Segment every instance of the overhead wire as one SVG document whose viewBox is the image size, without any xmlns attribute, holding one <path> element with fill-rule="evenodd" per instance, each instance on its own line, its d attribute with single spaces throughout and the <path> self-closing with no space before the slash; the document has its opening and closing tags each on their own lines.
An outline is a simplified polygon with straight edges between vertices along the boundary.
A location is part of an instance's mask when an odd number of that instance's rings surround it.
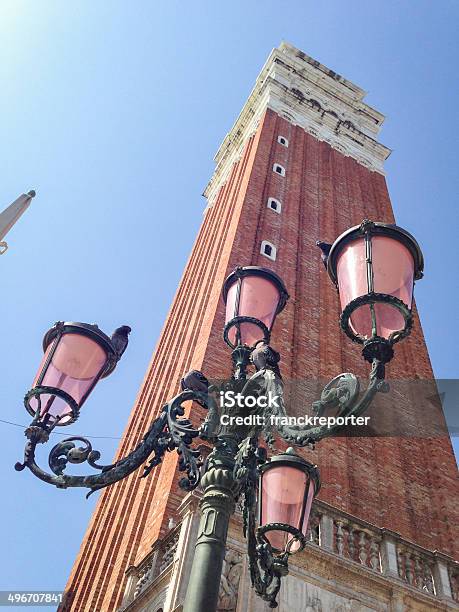
<svg viewBox="0 0 459 612">
<path fill-rule="evenodd" d="M 120 440 L 122 437 L 106 436 L 96 436 L 73 434 L 67 431 L 66 432 L 52 431 L 51 430 L 50 434 L 69 436 L 81 437 L 93 439 L 103 439 Z M 13 426 L 20 427 L 24 429 L 28 428 L 25 425 L 17 423 L 2 419 L 0 419 L 0 422 L 6 424 Z"/>
</svg>

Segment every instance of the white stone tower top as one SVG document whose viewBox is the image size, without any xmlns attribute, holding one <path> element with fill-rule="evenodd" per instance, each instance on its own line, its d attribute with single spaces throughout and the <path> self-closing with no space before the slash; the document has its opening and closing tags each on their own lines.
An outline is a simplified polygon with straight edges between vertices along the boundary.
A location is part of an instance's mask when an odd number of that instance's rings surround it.
<svg viewBox="0 0 459 612">
<path fill-rule="evenodd" d="M 254 132 L 264 111 L 269 108 L 295 125 L 300 126 L 319 140 L 326 142 L 346 156 L 350 156 L 372 171 L 383 173 L 383 163 L 392 151 L 376 140 L 385 116 L 362 101 L 367 92 L 288 43 L 282 42 L 278 48 L 273 49 L 258 77 L 250 95 L 234 125 L 223 141 L 215 157 L 216 169 L 204 193 L 211 203 L 216 190 L 226 179 L 232 165 L 240 156 L 247 138 Z"/>
</svg>

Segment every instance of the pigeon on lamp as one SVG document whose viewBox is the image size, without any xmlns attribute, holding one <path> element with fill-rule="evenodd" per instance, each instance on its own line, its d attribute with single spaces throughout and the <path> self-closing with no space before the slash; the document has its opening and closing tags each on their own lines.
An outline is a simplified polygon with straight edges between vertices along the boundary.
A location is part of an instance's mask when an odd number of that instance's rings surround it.
<svg viewBox="0 0 459 612">
<path fill-rule="evenodd" d="M 187 373 L 184 376 L 181 380 L 181 387 L 183 391 L 190 390 L 198 392 L 207 393 L 209 386 L 209 382 L 207 378 L 200 371 L 196 370 L 192 370 Z"/>
<path fill-rule="evenodd" d="M 116 352 L 118 360 L 120 359 L 127 347 L 129 341 L 128 336 L 131 331 L 131 327 L 124 325 L 115 330 L 111 337 L 111 340 Z"/>
<path fill-rule="evenodd" d="M 332 245 L 328 243 L 321 241 L 317 241 L 316 244 L 321 250 L 322 251 L 321 256 L 322 262 L 327 270 L 328 258 Z"/>
<path fill-rule="evenodd" d="M 255 366 L 257 371 L 264 369 L 270 369 L 280 374 L 279 371 L 278 363 L 280 360 L 280 356 L 278 352 L 271 348 L 268 344 L 261 342 L 254 349 L 251 354 L 250 358 L 252 362 Z"/>
<path fill-rule="evenodd" d="M 180 382 L 182 391 L 186 391 L 189 390 L 202 393 L 207 395 L 209 390 L 209 382 L 202 372 L 196 370 L 192 370 L 187 373 L 183 377 Z M 207 409 L 208 407 L 205 402 L 195 397 L 195 401 L 203 407 Z"/>
</svg>

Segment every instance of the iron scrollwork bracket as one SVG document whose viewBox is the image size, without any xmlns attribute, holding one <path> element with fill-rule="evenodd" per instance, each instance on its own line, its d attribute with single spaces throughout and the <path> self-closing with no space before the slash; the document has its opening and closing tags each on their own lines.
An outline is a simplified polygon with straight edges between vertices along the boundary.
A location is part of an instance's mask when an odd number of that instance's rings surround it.
<svg viewBox="0 0 459 612">
<path fill-rule="evenodd" d="M 72 436 L 60 442 L 51 449 L 48 461 L 51 473 L 43 471 L 34 460 L 37 445 L 48 441 L 49 435 L 56 424 L 40 420 L 40 397 L 37 395 L 38 407 L 37 414 L 25 432 L 28 441 L 25 448 L 24 461 L 16 464 L 16 470 L 22 470 L 27 467 L 39 478 L 59 488 L 85 487 L 90 489 L 90 493 L 107 486 L 129 475 L 147 461 L 143 476 L 147 476 L 161 461 L 166 452 L 176 449 L 179 455 L 179 470 L 186 473 L 179 483 L 183 489 L 190 491 L 199 484 L 201 463 L 199 452 L 191 446 L 194 439 L 198 437 L 213 442 L 223 433 L 220 424 L 220 414 L 214 394 L 219 389 L 208 387 L 207 380 L 199 373 L 194 372 L 202 377 L 200 390 L 186 388 L 165 405 L 138 446 L 124 458 L 108 465 L 99 464 L 100 452 L 93 449 L 90 440 L 80 436 Z M 243 395 L 266 396 L 279 396 L 279 404 L 262 410 L 266 420 L 271 416 L 275 417 L 275 430 L 284 440 L 297 446 L 306 446 L 335 433 L 341 427 L 297 427 L 284 424 L 287 413 L 284 402 L 282 379 L 278 365 L 279 356 L 269 345 L 261 345 L 252 352 L 251 360 L 257 371 L 246 380 L 234 380 L 232 385 L 241 386 Z M 319 400 L 313 403 L 313 413 L 321 417 L 329 407 L 338 407 L 338 416 L 358 416 L 366 410 L 377 391 L 387 390 L 384 381 L 384 365 L 374 358 L 368 388 L 359 400 L 359 383 L 355 376 L 349 373 L 340 374 L 326 385 Z M 182 404 L 187 401 L 195 401 L 208 410 L 207 418 L 198 430 L 188 418 L 183 418 L 185 411 Z M 101 473 L 86 476 L 66 475 L 65 471 L 69 463 L 80 464 L 86 462 Z M 274 436 L 269 421 L 266 427 L 254 427 L 251 432 L 244 431 L 241 437 L 263 433 L 269 444 L 273 444 Z M 237 436 L 239 432 L 232 432 Z"/>
<path fill-rule="evenodd" d="M 312 426 L 290 425 L 285 404 L 283 383 L 276 360 L 262 361 L 256 371 L 247 381 L 244 388 L 244 394 L 261 394 L 267 397 L 277 397 L 278 401 L 264 410 L 265 426 L 261 432 L 271 447 L 274 439 L 274 430 L 285 441 L 296 446 L 312 446 L 323 438 L 334 435 L 344 427 L 339 420 L 346 417 L 357 417 L 362 415 L 368 408 L 378 392 L 386 393 L 389 389 L 389 385 L 385 380 L 385 364 L 377 358 L 373 358 L 367 388 L 361 393 L 360 384 L 356 376 L 351 373 L 342 373 L 332 379 L 322 390 L 320 399 L 312 403 L 312 416 L 320 418 L 332 410 L 337 423 L 331 426 L 321 424 Z M 258 350 L 263 354 L 270 354 L 275 352 L 268 346 L 261 346 Z"/>
<path fill-rule="evenodd" d="M 25 432 L 27 439 L 23 463 L 17 462 L 14 469 L 21 471 L 27 467 L 36 476 L 42 480 L 59 488 L 82 487 L 91 489 L 87 496 L 128 476 L 147 462 L 142 477 L 148 476 L 155 467 L 160 464 L 166 452 L 176 450 L 179 455 L 179 470 L 186 474 L 178 484 L 189 492 L 199 484 L 201 463 L 199 451 L 191 447 L 193 440 L 200 435 L 200 430 L 194 428 L 189 418 L 183 418 L 185 411 L 182 403 L 195 400 L 215 414 L 215 400 L 209 393 L 185 389 L 164 406 L 160 414 L 136 448 L 125 457 L 108 466 L 97 463 L 101 455 L 99 451 L 93 450 L 90 440 L 80 436 L 72 436 L 56 444 L 50 451 L 48 461 L 51 473 L 45 471 L 38 466 L 35 458 L 36 448 L 38 444 L 47 442 L 54 425 L 41 422 L 36 416 Z M 69 464 L 80 464 L 85 462 L 100 472 L 86 476 L 64 474 Z"/>
</svg>

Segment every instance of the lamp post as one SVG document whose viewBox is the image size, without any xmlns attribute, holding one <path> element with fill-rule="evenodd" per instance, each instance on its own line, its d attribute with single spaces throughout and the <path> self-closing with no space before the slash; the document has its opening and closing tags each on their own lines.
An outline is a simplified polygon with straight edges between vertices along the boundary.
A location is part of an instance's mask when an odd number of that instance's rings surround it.
<svg viewBox="0 0 459 612">
<path fill-rule="evenodd" d="M 329 275 L 338 289 L 342 307 L 341 326 L 350 338 L 363 345 L 363 358 L 372 364 L 367 388 L 361 394 L 358 379 L 351 373 L 340 374 L 326 385 L 319 399 L 311 405 L 316 421 L 311 427 L 287 425 L 279 355 L 269 344 L 275 318 L 287 303 L 288 293 L 281 279 L 270 270 L 254 266 L 239 267 L 227 277 L 222 290 L 227 316 L 223 338 L 232 351 L 233 376 L 221 385 L 210 385 L 203 373 L 191 370 L 181 381 L 182 391 L 166 404 L 137 447 L 124 458 L 110 465 L 99 465 L 100 454 L 87 439 L 73 436 L 53 446 L 48 457 L 51 473 L 43 471 L 35 462 L 36 445 L 47 442 L 54 427 L 67 425 L 77 420 L 80 409 L 99 380 L 111 374 L 127 345 L 130 328 L 123 325 L 109 338 L 97 326 L 78 323 L 57 323 L 44 337 L 44 357 L 24 404 L 34 419 L 25 432 L 27 439 L 24 461 L 16 464 L 16 470 L 30 469 L 37 477 L 60 488 L 87 487 L 90 493 L 119 481 L 143 465 L 145 478 L 169 451 L 178 450 L 180 471 L 185 473 L 179 484 L 186 492 L 201 486 L 201 520 L 183 612 L 216 611 L 229 522 L 237 500 L 242 499 L 244 535 L 246 539 L 251 579 L 255 591 L 274 609 L 282 577 L 288 574 L 289 557 L 305 548 L 311 505 L 321 486 L 318 468 L 295 453 L 294 447 L 269 459 L 259 439 L 263 436 L 271 447 L 276 434 L 293 446 L 306 447 L 340 430 L 347 419 L 361 416 L 379 391 L 387 391 L 384 366 L 393 356 L 393 344 L 409 334 L 412 324 L 411 306 L 414 281 L 422 276 L 423 258 L 415 239 L 400 227 L 366 221 L 341 235 L 333 244 L 319 243 Z M 185 416 L 183 404 L 191 399 L 207 409 L 207 417 L 198 429 Z M 85 462 L 100 472 L 86 476 L 65 475 L 68 464 Z M 204 463 L 191 442 L 199 436 L 213 448 Z M 221 398 L 228 390 L 239 394 L 240 403 L 222 404 Z M 330 408 L 334 415 L 334 426 L 322 422 Z M 279 399 L 271 404 L 265 402 L 271 395 Z"/>
</svg>

